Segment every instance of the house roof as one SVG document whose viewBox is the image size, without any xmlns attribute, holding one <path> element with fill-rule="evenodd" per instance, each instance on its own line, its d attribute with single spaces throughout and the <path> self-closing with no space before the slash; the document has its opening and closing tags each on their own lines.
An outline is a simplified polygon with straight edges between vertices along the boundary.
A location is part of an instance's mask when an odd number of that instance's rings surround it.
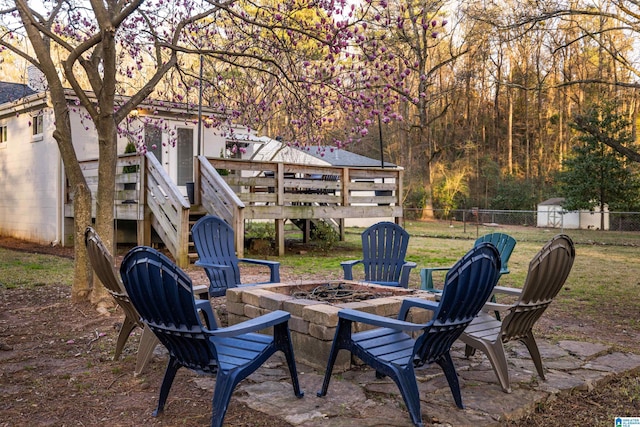
<svg viewBox="0 0 640 427">
<path fill-rule="evenodd" d="M 324 147 L 322 148 L 313 147 L 306 150 L 301 150 L 312 156 L 327 162 L 332 166 L 343 167 L 381 167 L 381 162 L 379 159 L 375 159 L 364 156 L 341 149 Z M 398 166 L 389 162 L 384 162 L 384 167 L 394 168 Z"/>
<path fill-rule="evenodd" d="M 266 136 L 259 136 L 252 134 L 236 134 L 229 140 L 256 144 L 260 144 L 260 148 L 257 149 L 252 158 L 253 160 L 268 161 L 274 161 L 274 159 L 296 162 L 304 162 L 304 159 L 294 154 L 308 155 L 318 160 L 322 164 L 326 164 L 337 167 L 380 167 L 381 163 L 379 159 L 371 158 L 344 150 L 332 147 L 314 147 L 302 148 L 287 144 L 277 139 L 273 139 Z M 389 162 L 384 162 L 384 166 L 390 168 L 395 168 L 398 166 Z M 283 154 L 287 152 L 290 154 Z"/>
<path fill-rule="evenodd" d="M 27 85 L 18 83 L 2 82 L 0 80 L 0 105 L 6 103 L 14 101 L 28 96 L 37 93 Z"/>
<path fill-rule="evenodd" d="M 565 198 L 559 197 L 555 197 L 557 198 L 551 198 L 544 201 L 538 204 L 539 205 L 561 205 L 565 202 Z"/>
</svg>

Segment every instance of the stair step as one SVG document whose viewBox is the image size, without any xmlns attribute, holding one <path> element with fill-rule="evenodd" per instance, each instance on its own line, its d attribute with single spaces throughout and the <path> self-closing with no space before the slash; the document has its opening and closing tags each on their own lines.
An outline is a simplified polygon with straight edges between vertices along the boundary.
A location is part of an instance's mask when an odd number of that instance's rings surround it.
<svg viewBox="0 0 640 427">
<path fill-rule="evenodd" d="M 197 221 L 208 213 L 203 209 L 201 205 L 196 206 L 192 205 L 189 216 L 189 228 L 190 230 Z M 196 251 L 195 246 L 192 240 L 191 233 L 189 233 L 188 252 L 188 258 L 191 265 L 199 258 Z"/>
</svg>

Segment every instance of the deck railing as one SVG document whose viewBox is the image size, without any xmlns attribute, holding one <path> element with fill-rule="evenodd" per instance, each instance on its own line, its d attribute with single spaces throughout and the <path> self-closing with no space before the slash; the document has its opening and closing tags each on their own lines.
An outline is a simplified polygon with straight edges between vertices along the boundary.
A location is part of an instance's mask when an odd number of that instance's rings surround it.
<svg viewBox="0 0 640 427">
<path fill-rule="evenodd" d="M 201 182 L 196 182 L 196 193 L 204 194 L 208 192 L 229 191 L 237 198 L 236 205 L 242 205 L 240 218 L 274 220 L 276 228 L 276 246 L 279 255 L 284 255 L 284 221 L 289 219 L 296 223 L 308 224 L 310 220 L 326 219 L 337 222 L 342 235 L 345 218 L 394 218 L 398 223 L 404 214 L 401 203 L 403 169 L 397 168 L 338 167 L 276 162 L 262 162 L 234 159 L 206 158 L 200 157 L 200 164 L 208 163 L 217 176 L 215 182 L 209 177 Z M 243 236 L 244 224 L 235 223 L 236 247 L 239 254 L 243 253 Z M 222 188 L 221 179 L 226 185 Z"/>
<path fill-rule="evenodd" d="M 114 215 L 116 219 L 139 220 L 143 218 L 143 209 L 139 202 L 139 171 L 142 160 L 141 156 L 134 154 L 125 154 L 119 156 L 117 160 L 115 191 Z M 92 195 L 92 216 L 95 217 L 96 209 L 96 197 L 99 178 L 98 173 L 98 159 L 79 162 Z M 74 195 L 67 180 L 65 195 L 65 217 L 74 217 L 73 204 Z"/>
<path fill-rule="evenodd" d="M 203 210 L 210 214 L 217 216 L 223 219 L 233 227 L 236 241 L 235 244 L 239 257 L 244 256 L 244 210 L 245 206 L 232 189 L 218 172 L 213 167 L 204 156 L 200 156 L 195 159 L 194 166 L 196 180 L 195 181 L 195 204 L 202 206 Z"/>
<path fill-rule="evenodd" d="M 222 178 L 235 193 L 240 201 L 245 205 L 244 219 L 311 218 L 403 217 L 401 202 L 403 170 L 398 168 L 337 167 L 274 162 L 258 162 L 246 160 L 209 158 L 208 161 L 218 172 L 222 172 Z"/>
<path fill-rule="evenodd" d="M 189 215 L 190 205 L 151 152 L 144 156 L 133 154 L 120 155 L 117 161 L 116 190 L 114 204 L 114 216 L 116 220 L 132 220 L 137 222 L 138 243 L 151 245 L 151 230 L 152 226 L 181 267 L 186 267 L 188 263 Z M 95 217 L 98 180 L 98 160 L 81 161 L 82 169 L 92 194 L 92 217 Z M 67 182 L 65 206 L 65 217 L 73 217 L 73 194 Z"/>
</svg>

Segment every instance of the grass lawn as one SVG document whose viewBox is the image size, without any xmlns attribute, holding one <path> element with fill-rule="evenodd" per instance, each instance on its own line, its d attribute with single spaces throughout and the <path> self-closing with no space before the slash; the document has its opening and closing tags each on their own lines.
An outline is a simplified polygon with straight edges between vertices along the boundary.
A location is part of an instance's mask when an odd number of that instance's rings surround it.
<svg viewBox="0 0 640 427">
<path fill-rule="evenodd" d="M 636 351 L 633 339 L 640 338 L 640 233 L 627 232 L 586 230 L 564 230 L 573 240 L 576 246 L 576 259 L 571 273 L 563 289 L 542 320 L 548 324 L 554 319 L 558 319 L 562 327 L 549 326 L 541 333 L 550 338 L 592 340 L 615 344 L 629 350 Z M 511 235 L 518 241 L 509 261 L 510 274 L 503 276 L 500 282 L 502 286 L 521 287 L 525 279 L 529 262 L 546 241 L 563 230 L 541 229 L 533 227 L 467 225 L 465 230 L 463 223 L 406 221 L 404 227 L 411 235 L 407 260 L 417 262 L 418 268 L 411 273 L 410 287 L 420 287 L 419 268 L 430 266 L 450 266 L 470 249 L 478 236 L 493 232 L 503 232 Z M 317 274 L 327 278 L 342 278 L 340 262 L 349 259 L 358 259 L 360 255 L 360 234 L 363 229 L 349 228 L 346 232 L 346 239 L 327 251 L 304 250 L 288 252 L 286 256 L 280 259 L 283 270 L 308 275 Z M 599 326 L 607 330 L 605 334 L 595 334 L 590 330 Z M 436 284 L 443 281 L 445 275 L 436 273 L 433 278 Z M 620 333 L 612 336 L 612 330 Z M 354 277 L 361 271 L 355 270 Z"/>
</svg>

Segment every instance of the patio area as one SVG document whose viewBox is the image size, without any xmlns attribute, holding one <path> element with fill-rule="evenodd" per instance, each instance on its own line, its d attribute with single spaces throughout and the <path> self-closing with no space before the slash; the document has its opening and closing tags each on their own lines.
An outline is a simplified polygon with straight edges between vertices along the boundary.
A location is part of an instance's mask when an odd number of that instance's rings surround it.
<svg viewBox="0 0 640 427">
<path fill-rule="evenodd" d="M 461 410 L 456 407 L 441 369 L 437 366 L 428 366 L 417 370 L 421 400 L 421 410 L 425 425 L 476 426 L 504 425 L 507 421 L 516 421 L 534 410 L 538 404 L 574 390 L 590 390 L 615 375 L 640 369 L 640 355 L 616 352 L 603 345 L 572 341 L 551 342 L 539 339 L 540 348 L 547 370 L 547 381 L 540 381 L 524 345 L 517 343 L 507 344 L 513 393 L 503 393 L 487 359 L 479 353 L 469 359 L 464 358 L 464 346 L 459 342 L 454 345 L 453 357 L 460 379 L 463 401 L 467 409 Z M 324 371 L 315 369 L 303 363 L 298 363 L 300 381 L 305 394 L 304 399 L 296 399 L 290 391 L 291 387 L 284 361 L 277 354 L 263 367 L 238 386 L 234 398 L 255 410 L 280 418 L 291 425 L 308 427 L 335 426 L 410 426 L 411 422 L 396 385 L 388 378 L 377 380 L 374 371 L 366 367 L 353 368 L 334 377 L 326 397 L 319 398 L 314 395 L 322 383 Z M 193 379 L 199 387 L 212 390 L 216 380 L 201 377 Z"/>
</svg>

